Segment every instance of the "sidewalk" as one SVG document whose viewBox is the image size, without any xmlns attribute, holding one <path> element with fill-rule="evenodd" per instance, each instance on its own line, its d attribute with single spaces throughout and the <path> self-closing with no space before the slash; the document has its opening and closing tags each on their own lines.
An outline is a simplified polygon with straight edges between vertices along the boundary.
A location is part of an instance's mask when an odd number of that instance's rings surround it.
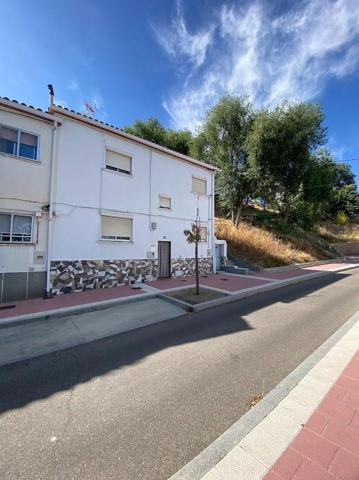
<svg viewBox="0 0 359 480">
<path fill-rule="evenodd" d="M 194 276 L 156 280 L 151 282 L 105 289 L 91 290 L 84 292 L 56 296 L 51 299 L 38 298 L 26 300 L 20 300 L 5 304 L 0 304 L 0 323 L 11 319 L 42 316 L 58 313 L 69 314 L 81 311 L 81 306 L 87 309 L 93 307 L 104 308 L 115 304 L 117 300 L 122 301 L 136 297 L 160 294 L 180 288 L 186 288 L 195 284 Z M 359 259 L 355 258 L 350 262 L 336 263 L 330 262 L 320 265 L 304 267 L 295 267 L 281 271 L 265 271 L 247 275 L 242 275 L 223 273 L 201 276 L 200 281 L 201 285 L 210 289 L 218 290 L 229 295 L 237 296 L 241 294 L 253 294 L 262 290 L 284 285 L 288 282 L 304 280 L 321 274 L 339 272 L 359 265 Z"/>
<path fill-rule="evenodd" d="M 201 454 L 176 474 L 172 476 L 171 480 L 326 480 L 359 480 L 359 311 L 358 311 L 340 330 L 251 410 Z M 239 439 L 232 448 L 228 448 L 236 435 Z M 302 374 L 315 359 L 315 365 L 306 373 Z M 222 453 L 227 448 L 227 454 Z"/>
<path fill-rule="evenodd" d="M 181 307 L 157 298 L 141 298 L 139 301 L 128 303 L 101 311 L 97 311 L 60 318 L 54 318 L 38 321 L 27 322 L 17 325 L 3 327 L 0 331 L 0 366 L 23 360 L 32 358 L 56 351 L 107 337 L 177 317 L 186 314 Z"/>
</svg>

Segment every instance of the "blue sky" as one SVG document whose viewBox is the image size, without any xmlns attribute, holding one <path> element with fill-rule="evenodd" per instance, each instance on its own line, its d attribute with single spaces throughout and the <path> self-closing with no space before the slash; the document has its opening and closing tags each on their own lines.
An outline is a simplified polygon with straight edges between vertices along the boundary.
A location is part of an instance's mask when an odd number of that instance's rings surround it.
<svg viewBox="0 0 359 480">
<path fill-rule="evenodd" d="M 249 95 L 256 106 L 273 105 L 285 98 L 319 101 L 325 110 L 329 145 L 338 160 L 359 157 L 359 0 L 335 0 L 280 1 L 260 0 L 248 2 L 240 1 L 198 0 L 119 0 L 64 0 L 42 1 L 13 0 L 2 4 L 2 24 L 0 32 L 0 94 L 46 109 L 48 101 L 46 84 L 54 83 L 57 103 L 82 111 L 85 98 L 97 105 L 97 117 L 119 126 L 130 124 L 135 120 L 156 116 L 166 126 L 195 130 L 207 109 L 224 93 Z M 359 177 L 359 161 L 351 163 Z"/>
</svg>

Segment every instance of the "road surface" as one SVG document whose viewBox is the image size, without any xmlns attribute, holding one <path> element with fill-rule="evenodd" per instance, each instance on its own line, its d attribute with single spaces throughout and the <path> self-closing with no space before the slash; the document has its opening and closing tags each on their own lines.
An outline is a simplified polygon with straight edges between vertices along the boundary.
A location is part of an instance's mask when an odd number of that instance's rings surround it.
<svg viewBox="0 0 359 480">
<path fill-rule="evenodd" d="M 347 320 L 359 307 L 359 268 L 346 272 L 329 275 L 195 314 L 188 315 L 120 335 L 28 361 L 0 368 L 0 476 L 2 480 L 42 479 L 165 480 L 207 446 L 244 413 L 252 396 L 266 394 Z"/>
</svg>

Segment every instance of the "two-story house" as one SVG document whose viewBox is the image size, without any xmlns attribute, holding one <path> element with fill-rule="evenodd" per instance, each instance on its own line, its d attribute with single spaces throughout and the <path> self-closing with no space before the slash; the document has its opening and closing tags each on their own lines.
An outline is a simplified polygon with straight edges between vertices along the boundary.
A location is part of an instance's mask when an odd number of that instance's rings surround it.
<svg viewBox="0 0 359 480">
<path fill-rule="evenodd" d="M 47 114 L 6 100 L 0 100 L 0 161 L 5 162 L 1 170 L 7 172 L 0 200 L 0 214 L 4 232 L 0 238 L 0 254 L 5 290 L 10 289 L 8 275 L 15 272 L 10 252 L 15 252 L 17 272 L 27 276 L 27 285 L 31 283 L 30 271 L 34 269 L 37 259 L 35 252 L 42 252 L 42 267 L 46 280 L 46 289 L 56 294 L 95 288 L 112 287 L 123 283 L 145 281 L 163 277 L 190 275 L 194 274 L 194 247 L 186 241 L 184 230 L 190 229 L 198 216 L 203 237 L 199 247 L 201 273 L 213 272 L 214 238 L 214 167 L 129 134 L 117 128 L 75 112 L 51 104 Z M 25 147 L 35 158 L 26 161 L 26 167 L 44 168 L 43 174 L 26 171 L 21 153 L 21 133 L 15 147 L 8 144 L 6 129 L 13 129 L 36 137 L 36 155 L 29 146 Z M 32 206 L 28 213 L 32 223 L 31 237 L 23 237 L 22 247 L 26 244 L 30 249 L 25 260 L 16 254 L 20 247 L 16 242 L 17 216 L 25 210 L 25 202 Z M 33 124 L 22 125 L 20 112 L 16 114 L 15 107 L 41 117 L 32 119 Z M 31 288 L 24 296 L 32 296 L 35 290 Z M 44 232 L 40 234 L 40 224 L 44 224 Z M 20 204 L 14 202 L 17 197 L 22 199 Z M 10 114 L 3 108 L 15 110 Z M 24 137 L 31 146 L 31 138 Z M 9 221 L 16 228 L 6 226 Z M 10 299 L 7 293 L 2 301 Z M 18 287 L 13 283 L 12 291 Z"/>
<path fill-rule="evenodd" d="M 46 273 L 49 196 L 52 147 L 55 120 L 53 115 L 0 97 L 0 302 L 42 295 L 46 282 Z"/>
</svg>

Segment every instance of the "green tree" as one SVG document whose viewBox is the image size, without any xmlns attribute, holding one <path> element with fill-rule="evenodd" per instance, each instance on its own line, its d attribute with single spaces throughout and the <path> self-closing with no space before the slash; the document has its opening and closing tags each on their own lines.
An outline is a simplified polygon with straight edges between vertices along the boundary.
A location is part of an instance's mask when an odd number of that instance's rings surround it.
<svg viewBox="0 0 359 480">
<path fill-rule="evenodd" d="M 232 221 L 238 226 L 240 218 L 244 200 L 254 190 L 255 176 L 248 162 L 247 153 L 245 149 L 245 142 L 253 120 L 253 109 L 247 97 L 224 96 L 208 111 L 196 137 L 192 143 L 191 152 L 192 156 L 219 167 L 219 171 L 216 177 L 216 187 L 220 206 L 231 213 Z"/>
<path fill-rule="evenodd" d="M 152 142 L 183 154 L 187 155 L 189 154 L 192 137 L 191 131 L 185 130 L 181 130 L 177 131 L 172 129 L 167 129 L 161 125 L 158 119 L 152 117 L 145 121 L 139 120 L 134 122 L 132 126 L 123 127 L 125 132 L 135 135 Z"/>
<path fill-rule="evenodd" d="M 308 177 L 308 172 L 313 166 L 314 159 L 313 154 L 326 141 L 326 129 L 323 125 L 324 116 L 320 106 L 316 104 L 285 102 L 271 110 L 264 109 L 257 113 L 246 142 L 246 148 L 251 165 L 258 168 L 261 176 L 264 180 L 271 195 L 275 197 L 285 223 L 287 223 L 291 212 L 295 209 L 295 205 L 304 183 Z"/>
</svg>

